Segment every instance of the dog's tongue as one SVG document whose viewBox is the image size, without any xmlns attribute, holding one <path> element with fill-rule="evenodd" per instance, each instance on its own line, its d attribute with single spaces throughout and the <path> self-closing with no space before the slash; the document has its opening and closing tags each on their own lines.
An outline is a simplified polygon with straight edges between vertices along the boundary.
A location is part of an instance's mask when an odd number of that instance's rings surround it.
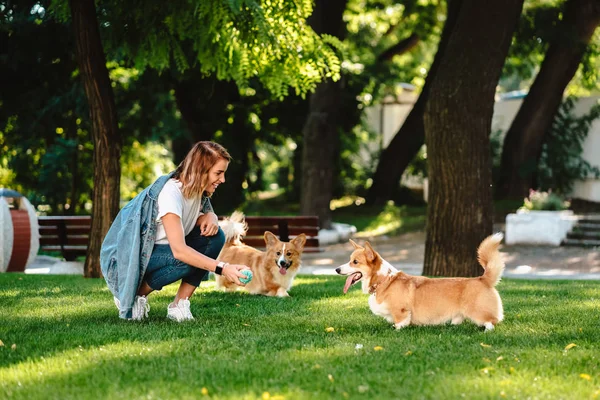
<svg viewBox="0 0 600 400">
<path fill-rule="evenodd" d="M 279 271 L 281 273 L 279 274 L 285 275 L 287 273 L 287 269 L 283 267 L 281 267 Z"/>
<path fill-rule="evenodd" d="M 354 274 L 350 274 L 352 275 L 349 275 L 346 281 L 344 286 L 343 293 L 346 294 L 353 282 Z"/>
</svg>

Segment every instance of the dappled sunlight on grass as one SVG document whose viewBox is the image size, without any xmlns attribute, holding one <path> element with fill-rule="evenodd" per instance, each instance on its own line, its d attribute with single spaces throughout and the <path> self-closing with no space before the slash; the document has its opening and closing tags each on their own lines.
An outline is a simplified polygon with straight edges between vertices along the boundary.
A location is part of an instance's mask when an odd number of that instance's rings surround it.
<svg viewBox="0 0 600 400">
<path fill-rule="evenodd" d="M 395 235 L 409 231 L 422 230 L 425 225 L 425 213 L 424 208 L 403 206 L 396 206 L 393 202 L 389 202 L 383 208 L 363 205 L 352 205 L 334 210 L 333 217 L 335 221 L 348 223 L 357 227 L 358 232 L 357 237 L 365 237 L 385 235 Z"/>
<path fill-rule="evenodd" d="M 2 369 L 3 383 L 7 385 L 19 383 L 23 384 L 36 384 L 43 380 L 54 380 L 68 375 L 75 374 L 95 364 L 113 363 L 118 360 L 123 361 L 140 357 L 145 358 L 156 354 L 165 355 L 173 352 L 173 342 L 142 342 L 122 341 L 117 343 L 110 343 L 98 346 L 85 346 L 79 345 L 72 349 L 61 351 L 55 354 L 50 354 L 32 359 L 31 358 Z M 28 351 L 23 345 L 18 345 L 16 351 Z"/>
<path fill-rule="evenodd" d="M 348 195 L 341 198 L 330 200 L 330 209 L 335 210 L 339 208 L 346 207 L 353 205 L 359 206 L 365 203 L 365 198 L 358 196 L 352 196 Z"/>
<path fill-rule="evenodd" d="M 600 382 L 597 367 L 591 360 L 584 360 L 573 354 L 567 354 L 562 351 L 548 351 L 541 348 L 525 349 L 518 354 L 501 350 L 485 352 L 473 371 L 460 377 L 452 376 L 445 376 L 443 385 L 450 388 L 460 389 L 466 381 L 468 387 L 477 388 L 477 397 L 488 398 L 492 397 L 511 398 L 576 398 L 575 393 L 592 395 Z M 579 377 L 588 370 L 595 377 L 588 380 Z"/>
<path fill-rule="evenodd" d="M 378 236 L 382 235 L 389 234 L 396 231 L 402 227 L 402 221 L 398 220 L 399 221 L 391 221 L 386 223 L 372 224 L 373 227 L 369 227 L 361 232 L 357 233 L 356 237 L 367 237 Z"/>
<path fill-rule="evenodd" d="M 300 277 L 296 277 L 293 284 L 292 289 L 294 286 L 309 285 L 318 284 L 322 282 L 317 278 L 308 278 L 304 276 Z"/>
</svg>

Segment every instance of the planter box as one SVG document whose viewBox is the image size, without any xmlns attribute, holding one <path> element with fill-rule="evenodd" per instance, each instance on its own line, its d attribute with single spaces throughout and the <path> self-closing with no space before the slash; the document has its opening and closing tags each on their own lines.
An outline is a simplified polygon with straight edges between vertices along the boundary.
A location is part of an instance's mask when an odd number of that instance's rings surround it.
<svg viewBox="0 0 600 400">
<path fill-rule="evenodd" d="M 571 210 L 559 211 L 534 211 L 520 210 L 515 214 L 510 214 L 506 216 L 505 241 L 506 245 L 523 244 L 530 244 L 559 246 L 576 223 L 577 219 Z"/>
</svg>

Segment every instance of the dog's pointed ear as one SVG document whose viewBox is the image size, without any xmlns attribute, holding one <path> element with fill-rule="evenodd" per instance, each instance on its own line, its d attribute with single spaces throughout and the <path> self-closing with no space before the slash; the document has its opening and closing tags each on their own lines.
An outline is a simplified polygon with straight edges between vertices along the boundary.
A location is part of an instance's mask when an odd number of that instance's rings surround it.
<svg viewBox="0 0 600 400">
<path fill-rule="evenodd" d="M 303 249 L 306 242 L 306 234 L 302 233 L 294 238 L 289 242 L 291 243 L 301 251 Z"/>
<path fill-rule="evenodd" d="M 363 249 L 363 247 L 362 247 L 356 243 L 351 239 L 349 239 L 350 243 L 352 244 L 355 249 Z"/>
<path fill-rule="evenodd" d="M 278 240 L 277 236 L 273 234 L 273 233 L 269 231 L 265 231 L 264 235 L 264 239 L 267 246 L 274 245 Z"/>
<path fill-rule="evenodd" d="M 368 261 L 374 261 L 376 258 L 376 253 L 368 241 L 366 242 L 365 243 L 365 255 Z"/>
</svg>

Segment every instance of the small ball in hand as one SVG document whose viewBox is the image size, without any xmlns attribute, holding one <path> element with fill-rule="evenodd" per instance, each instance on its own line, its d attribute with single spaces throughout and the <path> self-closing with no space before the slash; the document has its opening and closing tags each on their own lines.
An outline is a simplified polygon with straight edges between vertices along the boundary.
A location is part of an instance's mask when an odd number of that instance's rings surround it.
<svg viewBox="0 0 600 400">
<path fill-rule="evenodd" d="M 242 270 L 241 273 L 247 276 L 244 278 L 240 278 L 240 282 L 244 283 L 242 284 L 247 284 L 252 280 L 253 276 L 251 270 Z"/>
</svg>

